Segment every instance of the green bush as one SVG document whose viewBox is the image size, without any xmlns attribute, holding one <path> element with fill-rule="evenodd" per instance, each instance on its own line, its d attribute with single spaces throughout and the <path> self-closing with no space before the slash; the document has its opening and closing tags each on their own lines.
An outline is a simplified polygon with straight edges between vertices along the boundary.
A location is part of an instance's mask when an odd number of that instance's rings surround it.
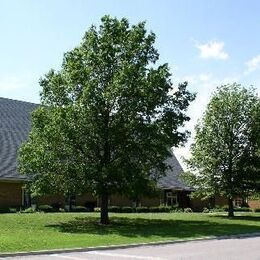
<svg viewBox="0 0 260 260">
<path fill-rule="evenodd" d="M 237 212 L 250 212 L 253 210 L 251 208 L 247 207 L 234 207 L 234 211 Z M 228 210 L 228 206 L 223 206 L 222 209 L 223 211 L 227 212 Z"/>
<path fill-rule="evenodd" d="M 172 209 L 172 207 L 166 206 L 161 206 L 159 208 L 161 213 L 162 212 L 170 212 Z"/>
<path fill-rule="evenodd" d="M 149 212 L 157 213 L 160 212 L 160 208 L 158 207 L 150 207 L 149 210 Z"/>
<path fill-rule="evenodd" d="M 122 207 L 121 210 L 122 213 L 133 213 L 134 212 L 134 208 L 126 206 L 124 207 Z"/>
<path fill-rule="evenodd" d="M 256 212 L 260 212 L 260 208 L 256 208 L 255 207 L 254 212 L 258 213 Z"/>
<path fill-rule="evenodd" d="M 210 209 L 211 214 L 212 213 L 224 212 L 226 211 L 222 208 L 220 207 L 217 207 Z"/>
<path fill-rule="evenodd" d="M 53 209 L 53 210 L 58 212 L 62 206 L 63 205 L 59 202 L 54 202 L 56 203 L 52 203 L 51 206 Z"/>
<path fill-rule="evenodd" d="M 210 213 L 211 212 L 208 208 L 204 207 L 202 211 L 202 213 Z"/>
<path fill-rule="evenodd" d="M 150 212 L 149 208 L 147 207 L 136 207 L 136 212 L 139 213 L 145 213 Z"/>
<path fill-rule="evenodd" d="M 48 205 L 39 205 L 38 208 L 39 211 L 46 212 L 54 212 L 54 210 L 52 206 Z"/>
<path fill-rule="evenodd" d="M 10 209 L 8 208 L 0 208 L 0 213 L 10 213 Z"/>
<path fill-rule="evenodd" d="M 82 206 L 73 206 L 71 210 L 73 212 L 89 212 L 89 211 L 86 207 Z"/>
<path fill-rule="evenodd" d="M 173 210 L 172 208 L 170 212 L 173 213 L 183 213 L 184 212 L 182 208 L 174 208 Z"/>
<path fill-rule="evenodd" d="M 222 210 L 226 212 L 228 211 L 228 206 L 226 205 L 222 207 Z"/>
<path fill-rule="evenodd" d="M 9 208 L 9 212 L 12 213 L 16 213 L 17 212 L 17 208 Z"/>
<path fill-rule="evenodd" d="M 250 212 L 253 210 L 247 207 L 242 207 L 240 208 L 234 208 L 234 211 L 237 212 Z"/>
<path fill-rule="evenodd" d="M 157 207 L 150 207 L 149 210 L 151 212 L 157 213 L 170 212 L 172 208 L 167 206 L 161 206 Z"/>
<path fill-rule="evenodd" d="M 192 213 L 194 211 L 190 208 L 184 208 L 183 212 L 186 213 Z"/>
<path fill-rule="evenodd" d="M 34 208 L 30 207 L 28 208 L 27 208 L 21 211 L 21 213 L 36 213 L 36 210 Z"/>
<path fill-rule="evenodd" d="M 117 206 L 110 206 L 109 208 L 108 206 L 108 211 L 111 212 L 116 213 L 120 213 L 121 211 L 121 207 Z"/>
</svg>

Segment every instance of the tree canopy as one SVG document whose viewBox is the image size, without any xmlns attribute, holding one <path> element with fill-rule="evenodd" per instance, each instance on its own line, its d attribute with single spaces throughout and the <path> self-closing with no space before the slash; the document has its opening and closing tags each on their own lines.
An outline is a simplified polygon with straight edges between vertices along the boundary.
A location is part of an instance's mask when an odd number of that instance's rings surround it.
<svg viewBox="0 0 260 260">
<path fill-rule="evenodd" d="M 218 88 L 213 95 L 199 124 L 196 126 L 194 143 L 191 148 L 191 159 L 187 161 L 193 174 L 188 174 L 186 177 L 197 190 L 195 195 L 206 198 L 213 197 L 219 195 L 223 196 L 229 200 L 229 215 L 233 216 L 233 199 L 236 197 L 245 197 L 249 194 L 254 192 L 260 179 L 260 117 L 260 99 L 252 88 L 247 88 L 235 83 L 222 86 Z"/>
<path fill-rule="evenodd" d="M 124 18 L 120 20 L 108 16 L 104 16 L 99 27 L 93 26 L 86 32 L 79 46 L 70 51 L 65 53 L 61 69 L 57 71 L 51 70 L 40 80 L 41 91 L 41 104 L 32 117 L 32 129 L 28 141 L 20 150 L 19 163 L 21 172 L 30 176 L 31 180 L 31 188 L 36 194 L 59 192 L 76 194 L 89 191 L 101 198 L 101 223 L 108 223 L 107 205 L 109 195 L 115 193 L 130 194 L 139 193 L 155 185 L 157 179 L 164 174 L 167 166 L 163 162 L 169 154 L 169 148 L 184 143 L 188 132 L 179 130 L 189 118 L 185 113 L 194 96 L 188 91 L 186 82 L 173 87 L 169 68 L 167 64 L 157 65 L 159 57 L 158 51 L 154 48 L 155 34 L 146 31 L 144 21 L 130 27 L 128 20 Z"/>
</svg>

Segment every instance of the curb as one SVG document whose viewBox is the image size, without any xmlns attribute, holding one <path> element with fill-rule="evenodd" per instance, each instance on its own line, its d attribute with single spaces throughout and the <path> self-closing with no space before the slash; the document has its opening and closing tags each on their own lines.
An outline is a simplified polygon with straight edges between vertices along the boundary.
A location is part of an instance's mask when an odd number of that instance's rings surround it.
<svg viewBox="0 0 260 260">
<path fill-rule="evenodd" d="M 243 238 L 257 237 L 260 236 L 260 232 L 256 232 L 252 233 L 248 233 L 232 235 L 216 236 L 212 236 L 197 238 L 174 240 L 159 241 L 155 242 L 127 244 L 117 245 L 102 246 L 92 247 L 81 248 L 61 249 L 48 250 L 32 251 L 27 252 L 5 253 L 0 253 L 0 258 L 13 257 L 25 256 L 42 255 L 46 255 L 66 253 L 80 252 L 84 252 L 100 250 L 108 250 L 123 249 L 141 247 L 156 246 L 172 244 L 192 242 L 197 242 L 213 240 L 230 239 L 234 238 L 238 239 Z"/>
</svg>

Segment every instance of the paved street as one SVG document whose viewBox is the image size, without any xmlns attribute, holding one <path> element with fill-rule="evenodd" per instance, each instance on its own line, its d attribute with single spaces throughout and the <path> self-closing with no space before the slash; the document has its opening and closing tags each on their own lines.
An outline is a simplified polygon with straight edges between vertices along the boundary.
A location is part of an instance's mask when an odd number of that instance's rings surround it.
<svg viewBox="0 0 260 260">
<path fill-rule="evenodd" d="M 102 259 L 109 260 L 113 259 L 117 260 L 122 259 L 148 259 L 153 260 L 158 259 L 179 259 L 184 260 L 188 259 L 197 260 L 208 259 L 212 260 L 217 259 L 232 259 L 237 260 L 241 259 L 250 260 L 260 260 L 260 237 L 255 237 L 253 238 L 226 239 L 203 241 L 197 241 L 167 245 L 153 246 L 139 247 L 127 249 L 105 250 L 101 250 L 85 252 L 67 253 L 47 255 L 29 256 L 6 258 L 9 259 L 16 259 L 45 260 L 49 259 L 54 260 L 60 260 L 69 259 L 73 260 L 86 259 Z"/>
</svg>

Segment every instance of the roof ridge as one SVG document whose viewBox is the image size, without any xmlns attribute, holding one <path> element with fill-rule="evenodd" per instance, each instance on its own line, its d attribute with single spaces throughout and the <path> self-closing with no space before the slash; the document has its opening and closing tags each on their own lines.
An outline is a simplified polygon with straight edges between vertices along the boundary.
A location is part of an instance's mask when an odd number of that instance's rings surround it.
<svg viewBox="0 0 260 260">
<path fill-rule="evenodd" d="M 0 97 L 0 99 L 11 101 L 25 103 L 35 105 L 39 105 L 39 103 L 36 103 L 22 100 L 12 99 L 13 98 Z"/>
</svg>

